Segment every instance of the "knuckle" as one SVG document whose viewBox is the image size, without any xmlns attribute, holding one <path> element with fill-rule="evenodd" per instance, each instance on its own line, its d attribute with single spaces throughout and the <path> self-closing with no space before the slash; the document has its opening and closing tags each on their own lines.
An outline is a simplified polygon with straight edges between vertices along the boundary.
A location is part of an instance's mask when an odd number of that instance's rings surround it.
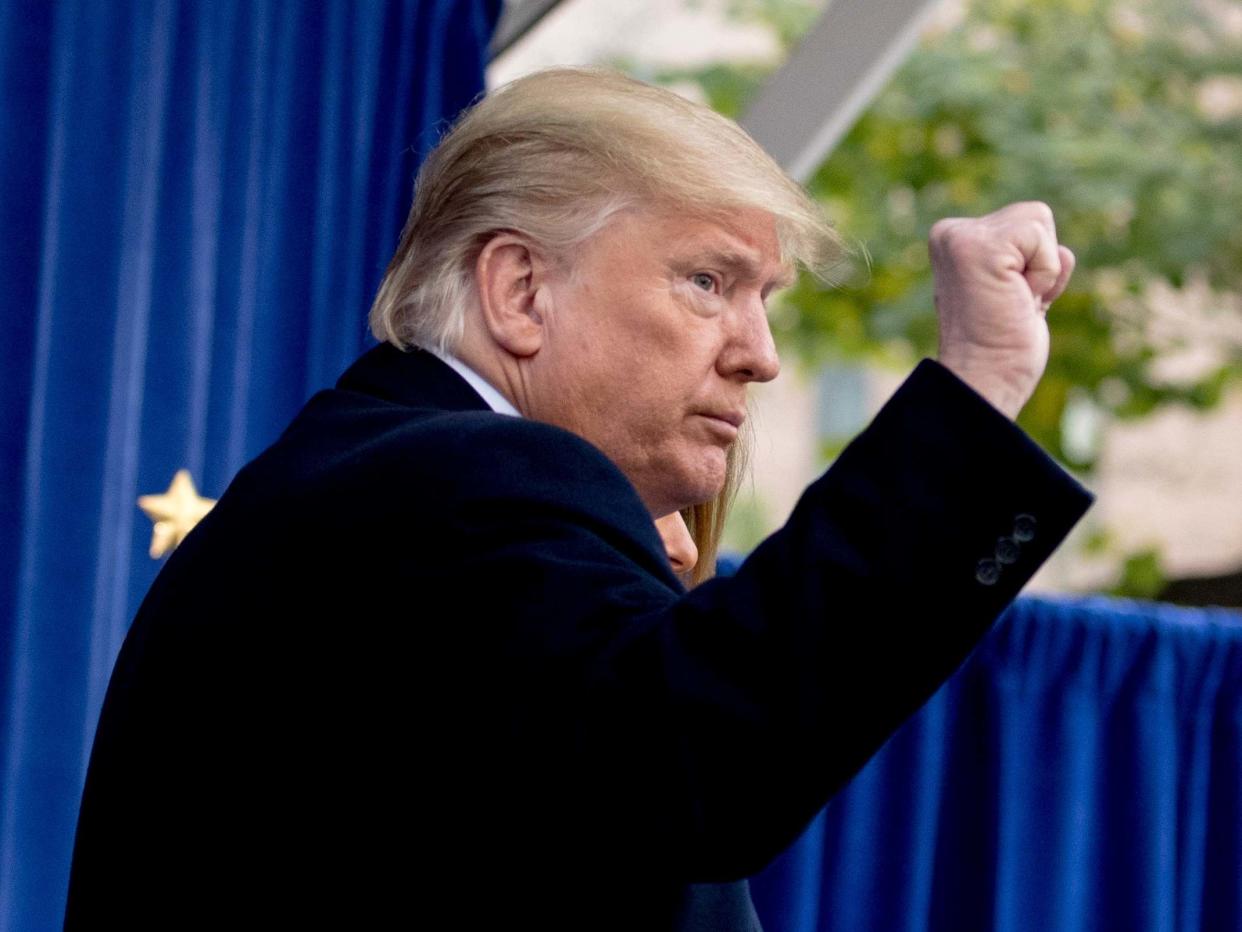
<svg viewBox="0 0 1242 932">
<path fill-rule="evenodd" d="M 1027 208 L 1038 223 L 1051 224 L 1054 219 L 1053 209 L 1045 202 L 1036 200 L 1025 203 Z"/>
<path fill-rule="evenodd" d="M 946 218 L 933 225 L 930 236 L 933 243 L 942 250 L 952 252 L 958 251 L 972 239 L 972 221 L 961 218 Z"/>
</svg>

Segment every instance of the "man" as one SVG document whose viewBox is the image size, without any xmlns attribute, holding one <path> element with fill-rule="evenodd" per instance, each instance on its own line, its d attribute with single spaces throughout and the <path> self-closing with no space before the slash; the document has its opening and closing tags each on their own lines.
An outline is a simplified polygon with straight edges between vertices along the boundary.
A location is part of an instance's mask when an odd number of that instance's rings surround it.
<svg viewBox="0 0 1242 932">
<path fill-rule="evenodd" d="M 371 315 L 384 341 L 303 410 L 276 444 L 244 469 L 156 580 L 125 641 L 102 713 L 79 820 L 67 926 L 316 925 L 571 929 L 754 928 L 741 879 L 765 866 L 956 667 L 1087 507 L 1091 497 L 1011 423 L 1040 377 L 1049 351 L 1043 310 L 1063 290 L 1073 265 L 1043 204 L 1018 204 L 981 219 L 944 221 L 931 234 L 941 329 L 940 362 L 926 361 L 736 575 L 684 591 L 669 566 L 652 520 L 718 494 L 745 410 L 747 386 L 779 371 L 764 304 L 800 263 L 817 269 L 830 260 L 836 242 L 814 205 L 736 125 L 668 93 L 610 74 L 560 69 L 524 78 L 479 103 L 423 165 L 409 219 Z"/>
</svg>

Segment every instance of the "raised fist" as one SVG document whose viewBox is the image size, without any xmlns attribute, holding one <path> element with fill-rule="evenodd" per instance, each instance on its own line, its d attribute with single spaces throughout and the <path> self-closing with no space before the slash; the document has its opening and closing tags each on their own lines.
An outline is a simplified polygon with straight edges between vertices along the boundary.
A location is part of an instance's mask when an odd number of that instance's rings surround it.
<svg viewBox="0 0 1242 932">
<path fill-rule="evenodd" d="M 1033 392 L 1044 371 L 1049 353 L 1049 335 L 1045 315 L 1049 305 L 1063 292 L 1076 263 L 1072 251 L 1058 244 L 1052 210 L 1042 202 L 1021 202 L 979 218 L 948 218 L 935 223 L 930 232 L 929 248 L 935 280 L 935 302 L 940 327 L 938 360 L 1012 419 L 1016 417 Z"/>
</svg>

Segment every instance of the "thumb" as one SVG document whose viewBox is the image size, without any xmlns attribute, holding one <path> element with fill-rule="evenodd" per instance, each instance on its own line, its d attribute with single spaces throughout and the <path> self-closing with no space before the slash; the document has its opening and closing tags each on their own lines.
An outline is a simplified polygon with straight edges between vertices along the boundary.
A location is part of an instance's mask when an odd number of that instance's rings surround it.
<svg viewBox="0 0 1242 932">
<path fill-rule="evenodd" d="M 1024 231 L 1026 235 L 1017 240 L 1016 245 L 1027 260 L 1022 273 L 1037 303 L 1048 304 L 1052 299 L 1051 295 L 1060 283 L 1064 288 L 1064 280 L 1069 280 L 1065 272 L 1062 252 L 1053 235 L 1042 225 L 1032 224 Z"/>
<path fill-rule="evenodd" d="M 1045 309 L 1059 297 L 1065 290 L 1076 266 L 1076 255 L 1068 248 L 1062 245 L 1058 247 L 1061 267 L 1061 272 L 1051 289 L 1042 295 L 1042 304 Z"/>
</svg>

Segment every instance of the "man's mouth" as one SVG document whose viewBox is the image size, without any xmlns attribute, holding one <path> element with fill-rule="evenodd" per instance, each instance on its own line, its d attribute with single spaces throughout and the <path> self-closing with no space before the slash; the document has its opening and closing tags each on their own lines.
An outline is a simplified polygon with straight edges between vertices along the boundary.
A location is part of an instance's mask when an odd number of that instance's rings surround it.
<svg viewBox="0 0 1242 932">
<path fill-rule="evenodd" d="M 704 419 L 711 426 L 715 432 L 729 440 L 735 439 L 745 418 L 745 414 L 736 412 L 699 412 L 698 415 Z"/>
</svg>

